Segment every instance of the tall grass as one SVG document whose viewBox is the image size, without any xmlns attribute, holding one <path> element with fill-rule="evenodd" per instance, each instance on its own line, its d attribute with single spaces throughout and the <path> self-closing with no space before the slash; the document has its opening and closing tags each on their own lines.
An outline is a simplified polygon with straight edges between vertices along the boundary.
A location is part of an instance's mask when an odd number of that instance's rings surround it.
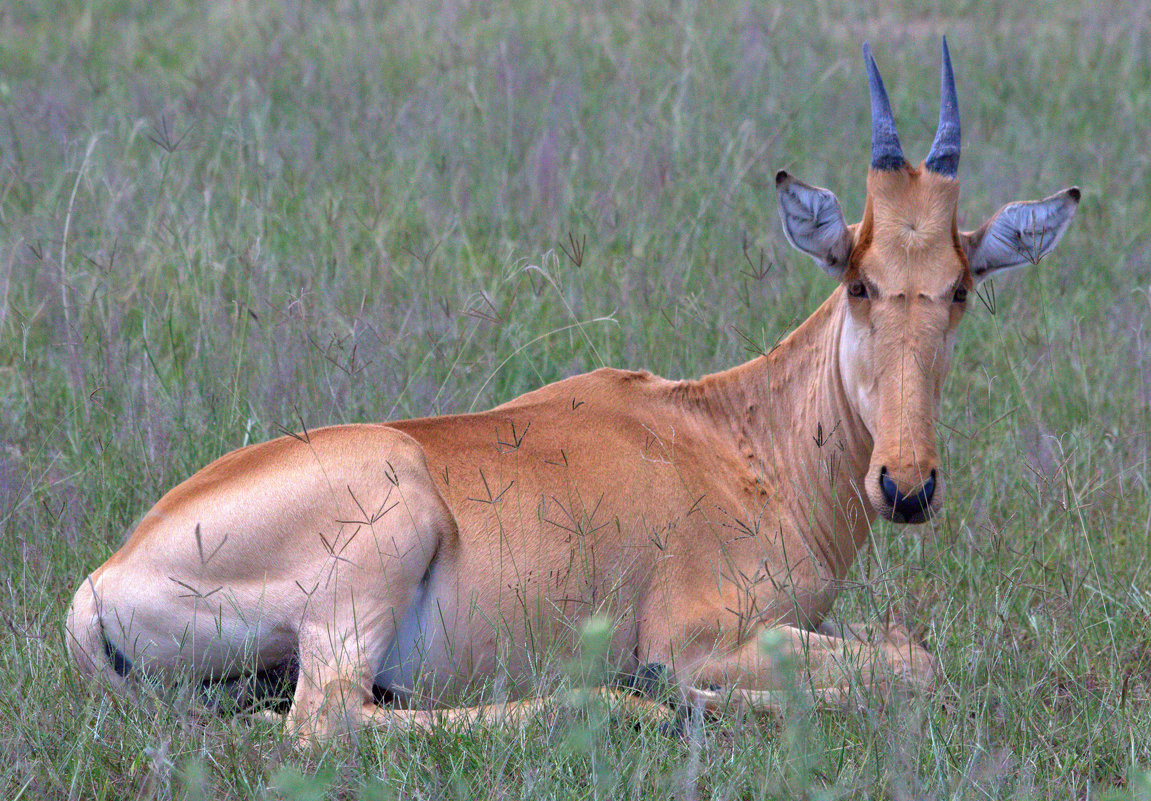
<svg viewBox="0 0 1151 801">
<path fill-rule="evenodd" d="M 1149 413 L 1151 406 L 1151 174 L 1146 121 L 1151 115 L 1151 19 L 1142 5 L 1079 10 L 1008 3 L 624 3 L 240 2 L 148 4 L 97 0 L 11 4 L 0 9 L 0 735 L 0 783 L 12 797 L 716 797 L 1064 798 L 1113 791 L 1146 799 L 1151 720 Z M 942 442 L 951 491 L 946 513 L 920 530 L 880 526 L 835 614 L 842 618 L 901 617 L 940 655 L 946 679 L 937 696 L 825 717 L 798 706 L 784 720 L 694 722 L 678 737 L 589 714 L 554 726 L 378 735 L 319 754 L 297 752 L 274 725 L 196 716 L 187 707 L 144 696 L 131 704 L 85 686 L 64 659 L 61 618 L 77 581 L 105 558 L 160 493 L 224 451 L 304 426 L 482 409 L 546 382 L 608 363 L 688 377 L 730 366 L 781 337 L 831 290 L 827 278 L 781 244 L 771 178 L 779 167 L 837 191 L 851 219 L 861 212 L 868 123 L 858 44 L 869 37 L 885 74 L 907 152 L 924 153 L 936 124 L 939 34 L 953 45 L 964 125 L 962 222 L 972 228 L 1000 204 L 1080 183 L 1085 199 L 1070 234 L 1051 259 L 984 292 L 965 322 L 944 404 Z"/>
</svg>

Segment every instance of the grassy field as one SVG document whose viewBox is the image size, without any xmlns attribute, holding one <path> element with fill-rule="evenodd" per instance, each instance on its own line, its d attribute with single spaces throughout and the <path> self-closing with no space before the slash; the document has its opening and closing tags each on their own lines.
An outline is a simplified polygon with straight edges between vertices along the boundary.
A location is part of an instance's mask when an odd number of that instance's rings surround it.
<svg viewBox="0 0 1151 801">
<path fill-rule="evenodd" d="M 1151 405 L 1151 19 L 1146 4 L 1108 4 L 1096 11 L 1006 2 L 613 3 L 307 2 L 31 2 L 0 5 L 0 795 L 27 798 L 313 797 L 418 798 L 1151 798 L 1151 490 L 1148 485 Z M 782 241 L 771 178 L 780 167 L 838 192 L 850 221 L 861 212 L 870 125 L 859 44 L 869 38 L 885 75 L 907 153 L 921 158 L 936 127 L 939 35 L 946 32 L 955 58 L 964 128 L 962 221 L 972 227 L 1002 203 L 1082 186 L 1081 212 L 1054 257 L 986 289 L 967 317 L 945 398 L 941 443 L 950 486 L 947 512 L 918 529 L 879 525 L 836 614 L 904 619 L 940 658 L 946 678 L 935 697 L 829 715 L 796 708 L 781 720 L 707 721 L 678 738 L 585 714 L 518 732 L 488 729 L 366 736 L 358 745 L 301 754 L 275 725 L 197 716 L 160 698 L 130 704 L 84 684 L 63 657 L 62 616 L 78 580 L 105 559 L 162 492 L 226 450 L 300 428 L 485 408 L 543 383 L 606 364 L 688 378 L 736 364 L 784 335 L 832 289 L 830 280 Z"/>
</svg>

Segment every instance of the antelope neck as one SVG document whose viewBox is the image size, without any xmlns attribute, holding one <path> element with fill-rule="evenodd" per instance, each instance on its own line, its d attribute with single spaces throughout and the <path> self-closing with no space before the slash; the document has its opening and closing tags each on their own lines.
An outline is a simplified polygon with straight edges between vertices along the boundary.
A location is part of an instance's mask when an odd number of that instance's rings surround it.
<svg viewBox="0 0 1151 801">
<path fill-rule="evenodd" d="M 842 330 L 847 312 L 844 290 L 840 287 L 803 323 L 766 355 L 699 380 L 714 419 L 734 436 L 758 480 L 769 489 L 766 537 L 778 536 L 781 528 L 793 527 L 834 580 L 843 579 L 870 531 L 870 524 L 876 516 L 866 498 L 863 484 L 873 450 L 873 439 L 851 402 L 841 374 L 839 355 Z"/>
</svg>

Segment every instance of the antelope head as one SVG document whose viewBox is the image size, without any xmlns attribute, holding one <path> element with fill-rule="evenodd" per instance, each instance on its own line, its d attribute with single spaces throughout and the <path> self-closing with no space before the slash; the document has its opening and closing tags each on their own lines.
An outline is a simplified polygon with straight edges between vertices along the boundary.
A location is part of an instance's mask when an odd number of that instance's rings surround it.
<svg viewBox="0 0 1151 801">
<path fill-rule="evenodd" d="M 960 232 L 956 220 L 959 187 L 960 125 L 954 79 L 946 39 L 943 43 L 941 112 L 935 138 L 925 162 L 913 167 L 903 156 L 884 85 L 868 46 L 863 45 L 872 109 L 872 153 L 863 220 L 847 226 L 839 203 L 832 191 L 803 184 L 782 170 L 776 177 L 781 217 L 788 240 L 840 282 L 836 299 L 846 307 L 839 336 L 839 372 L 847 400 L 871 435 L 873 447 L 862 489 L 870 506 L 886 519 L 902 523 L 921 523 L 941 507 L 944 483 L 935 440 L 935 426 L 957 330 L 975 286 L 1000 271 L 1037 262 L 1054 248 L 1074 215 L 1081 194 L 1076 186 L 1042 200 L 1010 203 L 991 216 L 977 231 Z"/>
</svg>

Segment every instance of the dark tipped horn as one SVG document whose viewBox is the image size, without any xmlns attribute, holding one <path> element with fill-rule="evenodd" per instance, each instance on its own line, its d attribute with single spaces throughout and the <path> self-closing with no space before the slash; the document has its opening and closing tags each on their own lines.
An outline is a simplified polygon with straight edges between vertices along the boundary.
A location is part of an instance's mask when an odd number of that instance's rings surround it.
<svg viewBox="0 0 1151 801">
<path fill-rule="evenodd" d="M 947 177 L 955 177 L 957 173 L 961 147 L 960 142 L 961 130 L 954 76 L 947 44 L 944 36 L 942 48 L 941 89 L 940 115 L 936 136 L 926 160 L 927 169 L 937 174 Z"/>
<path fill-rule="evenodd" d="M 883 82 L 873 58 L 868 44 L 864 42 L 863 51 L 868 77 L 870 93 L 872 124 L 872 158 L 871 167 L 878 170 L 893 170 L 901 168 L 906 164 L 899 141 L 897 131 Z"/>
</svg>

